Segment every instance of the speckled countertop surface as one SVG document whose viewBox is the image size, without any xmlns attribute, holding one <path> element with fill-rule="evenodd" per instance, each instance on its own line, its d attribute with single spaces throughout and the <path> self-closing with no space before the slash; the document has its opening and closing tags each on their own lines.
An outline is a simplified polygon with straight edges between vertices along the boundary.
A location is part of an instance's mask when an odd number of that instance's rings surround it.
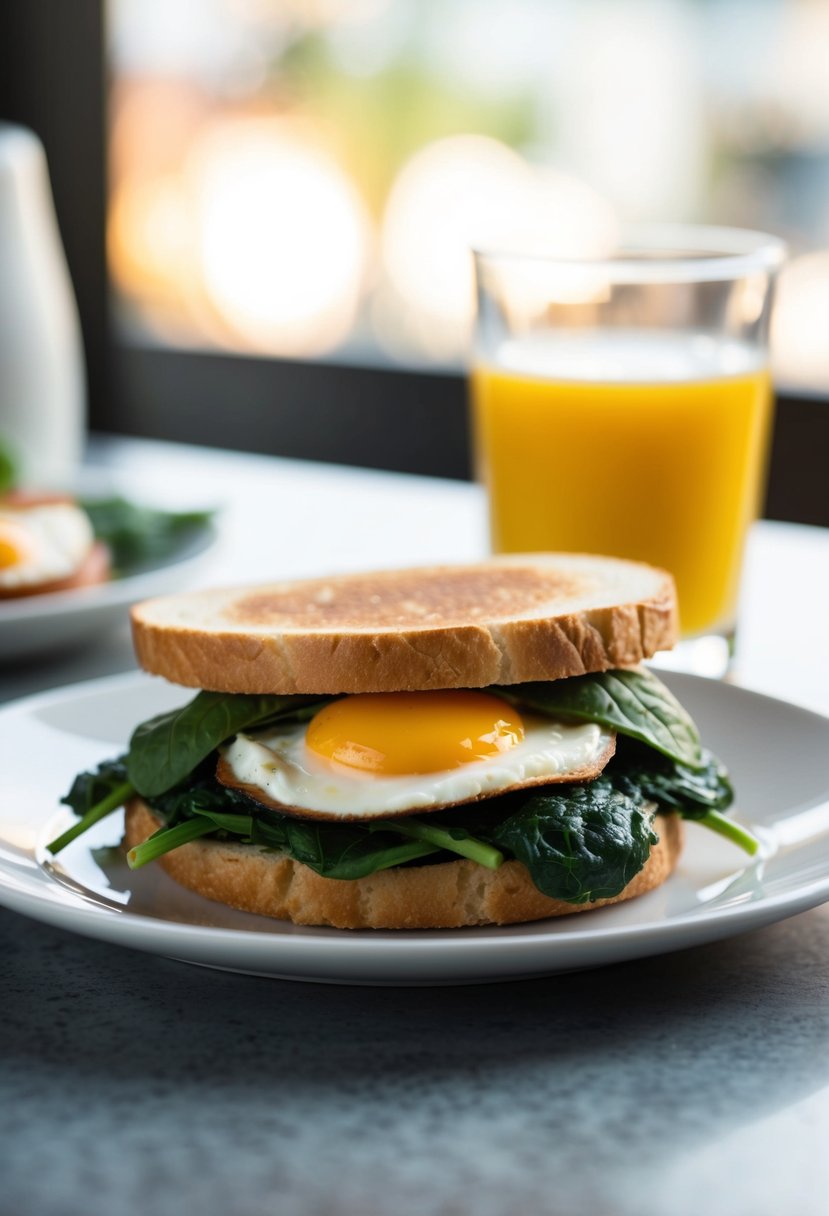
<svg viewBox="0 0 829 1216">
<path fill-rule="evenodd" d="M 192 1210 L 202 1216 L 534 1216 L 578 1212 L 588 1216 L 825 1216 L 829 1202 L 829 905 L 765 929 L 693 950 L 590 972 L 482 987 L 421 989 L 354 988 L 283 982 L 205 970 L 74 936 L 0 910 L 0 1216 L 164 1216 Z M 147 488 L 220 485 L 230 496 L 217 562 L 204 581 L 242 577 L 263 511 L 281 493 L 287 505 L 307 504 L 302 543 L 282 556 L 285 573 L 307 573 L 356 563 L 355 544 L 369 547 L 377 564 L 470 557 L 479 543 L 480 501 L 471 487 L 330 470 L 122 441 L 97 449 L 96 462 Z M 750 562 L 747 580 L 753 606 L 743 625 L 744 682 L 825 711 L 829 673 L 825 624 L 829 600 L 829 563 L 812 568 L 813 639 L 792 655 L 768 644 L 787 608 L 781 592 L 815 547 L 805 530 L 766 527 L 763 554 L 773 554 L 774 581 Z M 90 650 L 0 672 L 0 700 L 132 665 L 124 630 Z M 338 509 L 308 514 L 323 490 Z"/>
<path fill-rule="evenodd" d="M 579 1212 L 642 1216 L 697 1214 L 824 1216 L 829 1178 L 829 908 L 724 943 L 627 965 L 536 981 L 466 988 L 374 989 L 296 984 L 209 971 L 86 941 L 0 911 L 3 1029 L 0 1062 L 0 1211 L 53 1216 L 163 1216 L 190 1209 L 204 1216 L 315 1215 L 396 1216 Z"/>
</svg>

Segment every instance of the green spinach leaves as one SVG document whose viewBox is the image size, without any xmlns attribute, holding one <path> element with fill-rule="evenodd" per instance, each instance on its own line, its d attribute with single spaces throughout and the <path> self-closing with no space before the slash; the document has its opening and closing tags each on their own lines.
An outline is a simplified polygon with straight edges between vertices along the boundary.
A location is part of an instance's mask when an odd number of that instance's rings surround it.
<svg viewBox="0 0 829 1216">
<path fill-rule="evenodd" d="M 119 496 L 102 499 L 84 499 L 80 504 L 89 517 L 97 538 L 105 543 L 109 549 L 116 572 L 121 575 L 149 564 L 161 562 L 174 555 L 184 543 L 205 530 L 213 515 L 212 511 L 172 512 L 133 503 Z"/>
<path fill-rule="evenodd" d="M 532 794 L 521 808 L 499 825 L 493 833 L 495 843 L 507 850 L 526 866 L 536 887 L 549 897 L 577 904 L 613 897 L 619 893 L 643 867 L 658 837 L 652 830 L 652 815 L 642 808 L 641 802 L 618 788 L 611 777 L 604 775 L 583 786 L 549 787 L 549 792 Z"/>
<path fill-rule="evenodd" d="M 149 797 L 161 794 L 183 781 L 224 742 L 240 731 L 280 721 L 299 721 L 315 712 L 325 699 L 296 696 L 234 695 L 201 691 L 192 701 L 179 709 L 161 714 L 140 725 L 132 735 L 127 762 L 128 775 L 133 786 L 142 796 Z"/>
<path fill-rule="evenodd" d="M 484 864 L 501 862 L 504 857 L 489 845 L 461 831 L 457 843 L 450 832 L 416 818 L 356 824 L 298 819 L 255 804 L 244 793 L 221 786 L 206 768 L 187 788 L 171 791 L 148 802 L 165 821 L 165 827 L 129 853 L 128 862 L 134 869 L 192 838 L 212 832 L 282 852 L 328 878 L 353 879 L 445 851 L 474 857 Z"/>
<path fill-rule="evenodd" d="M 532 792 L 521 806 L 490 831 L 489 838 L 524 863 L 538 889 L 552 898 L 577 903 L 609 898 L 619 893 L 643 866 L 657 837 L 652 828 L 654 812 L 674 813 L 700 822 L 752 854 L 758 845 L 753 836 L 720 812 L 731 803 L 734 794 L 723 766 L 707 750 L 700 753 L 700 768 L 691 768 L 630 740 L 621 740 L 616 755 L 600 777 L 585 785 L 563 785 Z"/>
<path fill-rule="evenodd" d="M 733 789 L 726 770 L 719 760 L 706 749 L 701 749 L 699 766 L 694 768 L 669 759 L 635 743 L 626 742 L 619 745 L 619 753 L 613 767 L 621 782 L 626 781 L 636 786 L 646 798 L 655 802 L 666 811 L 675 810 L 688 819 L 701 819 L 711 810 L 719 811 L 728 807 L 733 800 Z"/>
<path fill-rule="evenodd" d="M 183 786 L 192 786 L 201 765 L 221 744 L 241 730 L 280 721 L 299 721 L 311 715 L 325 699 L 297 696 L 236 695 L 200 692 L 185 706 L 159 715 L 138 726 L 133 734 L 127 755 L 104 763 L 95 771 L 78 775 L 69 792 L 62 800 L 82 818 L 46 847 L 55 855 L 98 821 L 125 803 L 136 793 L 148 798 L 159 796 Z M 178 790 L 186 798 L 191 790 Z"/>
<path fill-rule="evenodd" d="M 18 474 L 17 463 L 11 445 L 0 435 L 0 495 L 4 495 L 13 489 L 16 483 Z"/>
<path fill-rule="evenodd" d="M 78 775 L 68 793 L 60 801 L 67 805 L 79 816 L 78 822 L 46 846 L 55 855 L 95 824 L 123 805 L 135 792 L 127 776 L 126 757 L 120 757 L 114 760 L 103 762 L 96 770 Z"/>
<path fill-rule="evenodd" d="M 625 670 L 619 669 L 549 682 L 530 683 L 493 690 L 523 706 L 534 709 L 550 717 L 596 722 L 637 740 L 665 755 L 692 767 L 700 767 L 703 763 L 699 734 L 692 719 L 666 686 L 649 670 Z"/>
</svg>

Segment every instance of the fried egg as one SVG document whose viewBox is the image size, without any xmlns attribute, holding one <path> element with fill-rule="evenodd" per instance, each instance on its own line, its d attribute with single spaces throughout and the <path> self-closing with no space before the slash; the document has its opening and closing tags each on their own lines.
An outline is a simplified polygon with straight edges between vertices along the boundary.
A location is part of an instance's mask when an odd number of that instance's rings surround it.
<svg viewBox="0 0 829 1216">
<path fill-rule="evenodd" d="M 19 592 L 67 578 L 76 572 L 88 556 L 94 544 L 94 536 L 89 517 L 75 504 L 66 500 L 48 500 L 25 504 L 0 503 L 0 595 Z"/>
<path fill-rule="evenodd" d="M 351 820 L 391 816 L 452 806 L 535 785 L 588 779 L 600 773 L 615 750 L 615 736 L 594 723 L 566 724 L 520 711 L 504 699 L 488 692 L 449 690 L 432 692 L 365 694 L 343 697 L 324 706 L 310 722 L 239 735 L 222 749 L 217 775 L 224 784 L 243 790 L 261 803 L 302 816 Z"/>
</svg>

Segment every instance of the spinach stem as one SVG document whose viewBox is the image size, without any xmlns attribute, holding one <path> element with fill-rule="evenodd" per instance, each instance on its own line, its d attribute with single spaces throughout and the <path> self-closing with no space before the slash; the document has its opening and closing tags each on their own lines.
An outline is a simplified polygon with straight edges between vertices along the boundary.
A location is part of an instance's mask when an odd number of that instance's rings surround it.
<svg viewBox="0 0 829 1216">
<path fill-rule="evenodd" d="M 406 817 L 399 820 L 377 820 L 371 826 L 372 830 L 388 830 L 436 845 L 440 848 L 470 859 L 489 869 L 498 869 L 504 861 L 503 853 L 475 837 L 469 836 L 456 840 L 448 829 L 439 826 L 425 823 L 418 819 Z"/>
<path fill-rule="evenodd" d="M 234 813 L 224 813 L 216 811 L 193 807 L 193 813 L 198 816 L 207 819 L 213 824 L 214 830 L 222 829 L 232 834 L 243 837 L 250 837 L 253 832 L 254 816 Z"/>
<path fill-rule="evenodd" d="M 439 846 L 415 840 L 402 844 L 385 852 L 383 862 L 376 866 L 372 872 L 394 867 L 419 858 L 441 851 Z M 335 877 L 333 873 L 326 876 Z"/>
<path fill-rule="evenodd" d="M 711 810 L 696 821 L 728 839 L 752 856 L 756 854 L 759 848 L 759 841 L 750 831 L 717 811 Z"/>
<path fill-rule="evenodd" d="M 238 836 L 254 836 L 254 842 L 267 845 L 267 840 L 255 841 L 256 817 L 207 811 L 196 811 L 194 818 L 189 818 L 171 828 L 161 828 L 144 842 L 128 852 L 127 861 L 130 869 L 136 869 L 189 842 L 222 829 Z M 385 851 L 383 863 L 376 866 L 375 870 L 386 869 L 439 852 L 442 846 L 425 841 L 413 839 Z M 337 877 L 335 868 L 326 877 Z"/>
<path fill-rule="evenodd" d="M 46 846 L 49 852 L 55 855 L 94 825 L 122 805 L 135 793 L 135 789 L 130 782 L 122 782 L 111 793 L 92 807 L 70 828 Z"/>
<path fill-rule="evenodd" d="M 189 819 L 171 828 L 161 828 L 142 843 L 129 850 L 127 854 L 127 862 L 130 868 L 134 870 L 154 860 L 168 852 L 199 837 L 216 831 L 216 825 L 204 816 L 197 818 Z"/>
</svg>

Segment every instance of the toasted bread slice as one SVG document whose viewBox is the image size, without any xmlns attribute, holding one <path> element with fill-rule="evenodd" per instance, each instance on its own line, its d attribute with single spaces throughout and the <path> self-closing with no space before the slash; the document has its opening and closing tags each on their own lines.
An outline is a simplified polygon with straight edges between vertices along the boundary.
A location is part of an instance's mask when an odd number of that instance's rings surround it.
<svg viewBox="0 0 829 1216">
<path fill-rule="evenodd" d="M 584 555 L 539 553 L 496 558 L 473 565 L 391 571 L 192 593 L 146 601 L 131 612 L 137 658 L 145 669 L 184 686 L 231 693 L 324 694 L 441 689 L 556 679 L 633 664 L 674 643 L 678 631 L 674 582 L 668 573 L 643 564 Z"/>
<path fill-rule="evenodd" d="M 683 829 L 678 815 L 657 816 L 653 824 L 660 838 L 643 868 L 616 898 L 575 905 L 546 897 L 535 887 L 524 865 L 512 859 L 493 872 L 469 860 L 387 869 L 354 881 L 323 878 L 306 866 L 286 856 L 254 845 L 205 840 L 188 843 L 162 856 L 158 862 L 172 878 L 190 890 L 234 908 L 303 925 L 330 926 L 347 929 L 431 929 L 527 922 L 594 909 L 636 897 L 661 885 L 673 871 L 682 847 Z M 162 826 L 161 821 L 137 798 L 127 806 L 125 838 L 129 849 L 137 845 Z"/>
</svg>

